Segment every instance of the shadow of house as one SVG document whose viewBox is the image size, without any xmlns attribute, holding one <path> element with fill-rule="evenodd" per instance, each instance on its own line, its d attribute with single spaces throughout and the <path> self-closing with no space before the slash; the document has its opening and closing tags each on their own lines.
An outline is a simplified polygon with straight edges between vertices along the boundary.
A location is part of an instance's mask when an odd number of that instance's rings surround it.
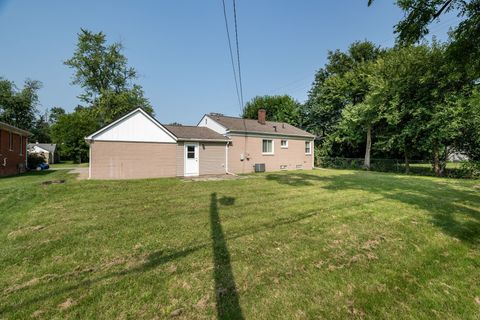
<svg viewBox="0 0 480 320">
<path fill-rule="evenodd" d="M 218 203 L 225 205 L 234 205 L 234 198 L 228 197 L 223 197 L 218 200 L 216 193 L 212 193 L 210 204 L 210 215 L 211 233 L 213 252 L 215 291 L 217 314 L 218 319 L 243 319 L 243 317 L 231 264 L 229 251 L 228 250 L 219 215 Z"/>
<path fill-rule="evenodd" d="M 371 172 L 355 172 L 351 173 L 332 176 L 324 175 L 320 176 L 306 173 L 284 174 L 268 174 L 267 179 L 281 184 L 297 187 L 318 185 L 321 189 L 333 191 L 352 190 L 359 190 L 379 195 L 386 199 L 397 201 L 417 208 L 430 214 L 433 225 L 439 228 L 446 234 L 465 242 L 475 244 L 480 242 L 480 194 L 472 190 L 454 188 L 447 180 L 441 179 L 406 176 L 400 176 L 392 174 L 382 174 Z"/>
</svg>

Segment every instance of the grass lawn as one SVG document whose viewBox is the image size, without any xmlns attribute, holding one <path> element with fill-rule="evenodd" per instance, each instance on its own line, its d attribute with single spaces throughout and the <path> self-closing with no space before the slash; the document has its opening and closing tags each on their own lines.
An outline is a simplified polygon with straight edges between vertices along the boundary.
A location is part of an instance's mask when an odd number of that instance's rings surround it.
<svg viewBox="0 0 480 320">
<path fill-rule="evenodd" d="M 89 319 L 99 318 L 142 319 L 164 318 L 187 319 L 335 319 L 358 318 L 397 319 L 480 319 L 480 182 L 344 170 L 324 170 L 269 173 L 238 180 L 197 182 L 166 179 L 131 181 L 79 181 L 61 170 L 0 179 L 0 318 Z M 65 178 L 67 183 L 44 185 L 41 181 Z"/>
<path fill-rule="evenodd" d="M 79 164 L 80 163 L 73 163 L 73 161 L 61 161 L 61 162 L 53 164 L 50 164 L 51 169 L 55 169 L 59 168 L 61 169 L 65 168 L 66 169 L 82 167 L 88 167 L 89 165 L 89 163 L 88 162 Z"/>
</svg>

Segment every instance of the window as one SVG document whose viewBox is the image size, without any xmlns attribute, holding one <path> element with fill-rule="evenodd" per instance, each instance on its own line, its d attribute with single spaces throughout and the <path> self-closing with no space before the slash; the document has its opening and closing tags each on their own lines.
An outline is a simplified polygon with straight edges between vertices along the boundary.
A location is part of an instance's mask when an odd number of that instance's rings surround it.
<svg viewBox="0 0 480 320">
<path fill-rule="evenodd" d="M 190 159 L 194 159 L 195 157 L 195 146 L 187 146 L 187 158 Z"/>
<path fill-rule="evenodd" d="M 9 150 L 12 151 L 13 151 L 13 135 L 11 131 L 9 131 Z"/>
<path fill-rule="evenodd" d="M 19 139 L 20 137 L 20 146 L 19 155 L 22 156 L 23 154 L 23 138 L 20 134 Z"/>
<path fill-rule="evenodd" d="M 262 145 L 262 153 L 265 154 L 273 154 L 273 141 L 271 140 L 263 140 Z"/>
<path fill-rule="evenodd" d="M 305 141 L 305 154 L 311 154 L 311 142 L 307 141 L 306 143 Z"/>
<path fill-rule="evenodd" d="M 288 148 L 288 140 L 281 140 L 281 148 Z"/>
</svg>

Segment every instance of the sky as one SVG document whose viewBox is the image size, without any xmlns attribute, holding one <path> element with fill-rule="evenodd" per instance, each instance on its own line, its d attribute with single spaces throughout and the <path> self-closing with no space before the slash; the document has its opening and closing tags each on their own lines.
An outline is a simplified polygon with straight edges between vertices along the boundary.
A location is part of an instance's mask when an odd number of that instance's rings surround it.
<svg viewBox="0 0 480 320">
<path fill-rule="evenodd" d="M 130 0 L 90 0 L 74 1 L 0 0 L 0 77 L 14 81 L 19 88 L 27 78 L 41 81 L 43 86 L 39 93 L 41 112 L 56 105 L 71 112 L 80 102 L 77 97 L 83 89 L 71 84 L 73 71 L 62 63 L 72 56 L 77 42 L 77 33 L 83 28 L 107 34 L 107 42 L 122 42 L 129 65 L 138 70 L 139 78 L 134 82 L 142 86 L 155 111 L 156 118 L 163 123 L 179 122 L 185 124 L 196 124 L 204 113 L 218 112 L 228 115 L 239 115 L 241 108 L 237 100 L 228 46 L 221 0 Z M 392 46 L 394 42 L 393 26 L 404 16 L 391 0 L 375 1 L 373 6 L 367 7 L 367 0 L 237 0 L 238 35 L 245 102 L 257 95 L 289 94 L 302 103 L 306 98 L 316 71 L 325 64 L 329 50 L 346 50 L 351 43 L 358 40 L 369 40 L 381 46 Z M 432 26 L 432 34 L 442 40 L 455 19 L 448 18 Z M 233 17 L 232 0 L 226 0 L 231 35 L 233 36 Z"/>
</svg>

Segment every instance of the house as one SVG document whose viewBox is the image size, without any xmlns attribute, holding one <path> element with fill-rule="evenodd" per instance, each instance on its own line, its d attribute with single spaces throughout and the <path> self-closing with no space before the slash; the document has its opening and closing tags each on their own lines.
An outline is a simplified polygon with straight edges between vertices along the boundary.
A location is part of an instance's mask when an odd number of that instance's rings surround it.
<svg viewBox="0 0 480 320">
<path fill-rule="evenodd" d="M 39 143 L 37 142 L 34 144 L 28 144 L 27 146 L 27 150 L 28 154 L 35 154 L 39 156 L 44 158 L 46 163 L 51 164 L 60 162 L 59 161 L 59 155 L 57 151 L 57 147 L 56 144 Z"/>
<path fill-rule="evenodd" d="M 26 148 L 29 132 L 10 125 L 0 121 L 0 176 L 12 175 L 25 172 L 26 168 Z"/>
<path fill-rule="evenodd" d="M 204 175 L 215 174 L 245 173 L 252 172 L 256 169 L 270 171 L 313 168 L 313 142 L 314 136 L 300 129 L 285 123 L 266 121 L 265 110 L 259 111 L 259 119 L 255 120 L 229 117 L 218 114 L 207 114 L 200 121 L 197 126 L 169 125 L 162 124 L 139 108 L 85 138 L 90 147 L 89 177 L 95 179 L 124 179 Z"/>
</svg>

